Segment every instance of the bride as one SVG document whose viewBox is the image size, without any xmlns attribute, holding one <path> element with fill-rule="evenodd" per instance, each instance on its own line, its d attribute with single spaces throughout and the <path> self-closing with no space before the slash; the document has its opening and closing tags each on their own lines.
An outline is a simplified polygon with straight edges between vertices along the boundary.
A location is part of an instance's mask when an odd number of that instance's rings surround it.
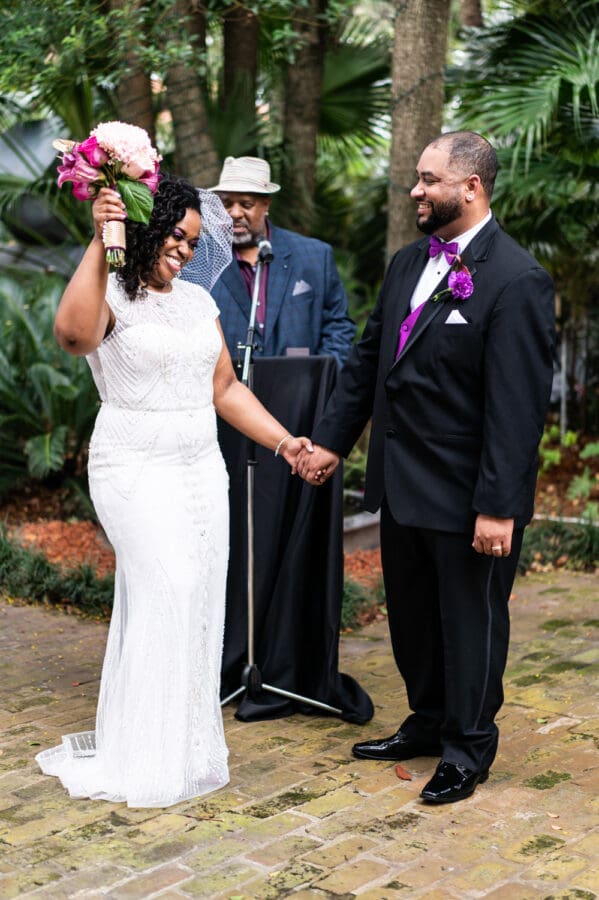
<svg viewBox="0 0 599 900">
<path fill-rule="evenodd" d="M 228 479 L 216 438 L 216 413 L 247 436 L 285 458 L 294 472 L 301 447 L 312 449 L 308 439 L 291 437 L 236 377 L 223 338 L 216 305 L 205 289 L 176 279 L 207 230 L 212 259 L 218 243 L 226 245 L 222 268 L 230 261 L 230 245 L 221 239 L 231 225 L 218 199 L 178 178 L 162 177 L 148 226 L 128 221 L 126 266 L 109 275 L 102 238 L 103 223 L 126 216 L 119 193 L 103 187 L 93 205 L 94 237 L 64 293 L 55 319 L 55 335 L 61 347 L 73 355 L 86 355 L 102 401 L 89 448 L 89 484 L 96 512 L 116 554 L 115 597 L 102 674 L 95 731 L 63 736 L 62 744 L 35 756 L 44 773 L 58 776 L 72 797 L 126 802 L 130 807 L 164 807 L 218 789 L 228 782 L 227 753 L 218 694 L 228 555 Z"/>
</svg>

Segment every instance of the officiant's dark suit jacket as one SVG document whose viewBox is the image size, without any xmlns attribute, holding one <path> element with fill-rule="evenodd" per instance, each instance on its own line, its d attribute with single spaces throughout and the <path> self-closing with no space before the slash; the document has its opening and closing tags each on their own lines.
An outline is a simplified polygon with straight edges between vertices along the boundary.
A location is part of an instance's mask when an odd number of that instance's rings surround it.
<svg viewBox="0 0 599 900">
<path fill-rule="evenodd" d="M 288 348 L 307 348 L 311 355 L 330 355 L 335 357 L 339 366 L 346 360 L 355 334 L 355 326 L 348 313 L 347 298 L 336 267 L 331 246 L 319 240 L 303 236 L 270 224 L 270 238 L 274 257 L 269 266 L 267 292 L 265 334 L 256 334 L 256 355 L 261 356 L 283 356 Z M 220 321 L 233 362 L 238 358 L 237 342 L 245 342 L 250 314 L 251 301 L 235 258 L 215 284 L 211 292 L 220 310 Z"/>
<path fill-rule="evenodd" d="M 550 394 L 554 335 L 554 305 L 552 281 L 544 269 L 502 230 L 494 218 L 471 240 L 462 257 L 472 276 L 474 293 L 462 301 L 446 294 L 434 303 L 430 297 L 397 361 L 395 361 L 400 325 L 408 314 L 411 295 L 427 261 L 428 237 L 417 241 L 396 253 L 389 265 L 378 300 L 358 344 L 353 349 L 325 413 L 312 436 L 316 442 L 346 456 L 372 414 L 365 494 L 365 508 L 375 512 L 385 497 L 394 520 L 402 525 L 472 534 L 476 513 L 515 519 L 515 528 L 524 526 L 532 518 L 538 448 Z M 447 288 L 447 277 L 435 291 Z"/>
</svg>

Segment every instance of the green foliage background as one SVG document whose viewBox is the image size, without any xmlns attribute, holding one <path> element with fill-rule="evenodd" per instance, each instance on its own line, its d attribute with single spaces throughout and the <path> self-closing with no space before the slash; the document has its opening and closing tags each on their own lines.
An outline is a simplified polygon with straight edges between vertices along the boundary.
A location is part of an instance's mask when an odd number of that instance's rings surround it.
<svg viewBox="0 0 599 900">
<path fill-rule="evenodd" d="M 585 383 L 569 372 L 570 418 L 578 419 L 593 433 L 599 426 L 599 0 L 486 0 L 484 29 L 460 29 L 457 0 L 453 0 L 446 112 L 447 127 L 479 129 L 497 146 L 502 165 L 493 202 L 494 212 L 511 235 L 533 251 L 552 273 L 558 290 L 561 327 L 568 323 L 577 342 L 571 354 L 586 361 Z M 259 0 L 246 6 L 260 16 L 260 101 L 268 100 L 271 115 L 241 122 L 222 94 L 222 20 L 229 3 L 211 0 L 207 4 L 208 51 L 201 51 L 184 18 L 174 15 L 174 0 L 154 0 L 113 9 L 101 0 L 7 0 L 0 9 L 0 134 L 20 122 L 45 121 L 65 136 L 83 139 L 98 120 L 119 117 L 116 89 L 127 68 L 127 54 L 133 42 L 146 70 L 163 79 L 173 62 L 191 63 L 205 90 L 211 125 L 220 154 L 258 151 L 271 159 L 275 173 L 282 160 L 280 113 L 284 64 L 297 53 L 297 36 L 291 26 L 291 14 L 308 8 L 306 0 Z M 399 5 L 377 0 L 357 4 L 336 0 L 321 5 L 330 29 L 322 88 L 314 234 L 333 244 L 359 332 L 375 300 L 384 269 L 389 133 L 391 14 Z M 0 495 L 29 477 L 54 480 L 83 478 L 86 445 L 98 405 L 86 361 L 64 355 L 54 344 L 51 321 L 64 283 L 55 273 L 31 274 L 20 268 L 0 275 Z M 18 219 L 24 200 L 35 197 L 66 231 L 69 243 L 84 244 L 90 233 L 89 207 L 56 188 L 55 161 L 43 170 L 17 146 L 29 175 L 0 174 L 0 215 L 6 224 Z M 360 486 L 365 461 L 365 439 L 355 450 L 347 468 L 349 486 Z M 273 217 L 283 225 L 295 199 L 282 192 L 273 208 Z M 168 166 L 172 161 L 172 133 L 162 124 L 157 132 Z M 156 93 L 156 114 L 168 100 Z M 0 224 L 0 241 L 10 239 L 10 232 Z M 57 261 L 64 250 L 58 245 L 52 251 Z"/>
</svg>

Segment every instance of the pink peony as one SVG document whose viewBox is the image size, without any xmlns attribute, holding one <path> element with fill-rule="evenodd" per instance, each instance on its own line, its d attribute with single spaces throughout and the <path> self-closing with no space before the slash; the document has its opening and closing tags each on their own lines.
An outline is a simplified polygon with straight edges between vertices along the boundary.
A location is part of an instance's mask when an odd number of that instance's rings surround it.
<svg viewBox="0 0 599 900">
<path fill-rule="evenodd" d="M 130 178 L 136 180 L 146 172 L 153 171 L 156 163 L 161 161 L 157 151 L 152 147 L 149 136 L 145 130 L 139 127 L 125 123 L 114 121 L 115 122 L 100 123 L 92 132 L 101 148 L 107 153 L 111 160 L 119 161 L 122 165 L 122 172 Z"/>
<path fill-rule="evenodd" d="M 92 135 L 81 143 L 77 145 L 76 149 L 79 153 L 83 154 L 87 161 L 93 166 L 99 167 L 108 161 L 108 154 L 100 147 L 96 138 Z"/>
</svg>

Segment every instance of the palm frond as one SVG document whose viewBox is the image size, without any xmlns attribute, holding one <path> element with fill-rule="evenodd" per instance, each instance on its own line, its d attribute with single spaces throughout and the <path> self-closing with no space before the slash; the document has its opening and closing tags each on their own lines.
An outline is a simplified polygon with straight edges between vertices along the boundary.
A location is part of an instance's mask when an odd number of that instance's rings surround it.
<svg viewBox="0 0 599 900">
<path fill-rule="evenodd" d="M 474 39 L 461 73 L 454 67 L 449 72 L 450 89 L 455 92 L 458 120 L 501 139 L 510 136 L 515 154 L 524 146 L 528 163 L 533 153 L 547 146 L 550 134 L 567 110 L 572 125 L 580 137 L 595 129 L 598 111 L 597 84 L 599 77 L 599 52 L 597 27 L 589 27 L 589 21 L 573 15 L 558 21 L 539 17 L 521 17 L 503 28 L 499 26 L 487 33 L 478 33 Z"/>
</svg>

